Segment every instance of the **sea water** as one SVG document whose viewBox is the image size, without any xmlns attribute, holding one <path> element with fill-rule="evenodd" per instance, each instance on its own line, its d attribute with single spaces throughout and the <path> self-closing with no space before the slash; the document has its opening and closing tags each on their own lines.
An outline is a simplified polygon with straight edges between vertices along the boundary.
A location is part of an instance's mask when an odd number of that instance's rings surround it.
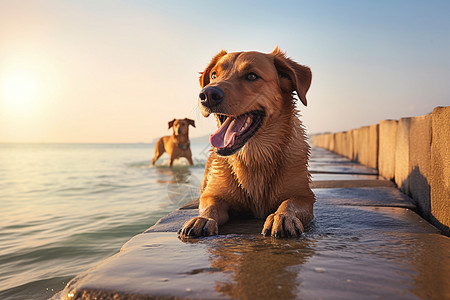
<svg viewBox="0 0 450 300">
<path fill-rule="evenodd" d="M 154 224 L 158 219 L 199 196 L 199 189 L 209 151 L 209 144 L 191 144 L 194 166 L 190 167 L 185 159 L 179 159 L 173 168 L 167 167 L 168 155 L 164 154 L 158 161 L 156 167 L 149 166 L 154 152 L 154 144 L 0 144 L 0 299 L 46 299 L 63 289 L 66 283 L 76 275 L 118 252 L 123 244 L 135 235 L 142 232 Z"/>
</svg>

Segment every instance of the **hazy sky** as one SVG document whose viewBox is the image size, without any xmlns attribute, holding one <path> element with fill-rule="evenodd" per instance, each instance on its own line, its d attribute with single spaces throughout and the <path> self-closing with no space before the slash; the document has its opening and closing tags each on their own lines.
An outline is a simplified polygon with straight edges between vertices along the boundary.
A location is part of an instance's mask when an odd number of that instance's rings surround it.
<svg viewBox="0 0 450 300">
<path fill-rule="evenodd" d="M 450 1 L 188 1 L 30 1 L 0 0 L 0 142 L 148 142 L 159 136 L 171 134 L 166 125 L 170 119 L 188 117 L 196 120 L 197 128 L 191 130 L 191 137 L 213 133 L 215 126 L 213 118 L 203 119 L 196 105 L 199 91 L 198 73 L 204 69 L 213 55 L 223 49 L 230 51 L 252 50 L 271 52 L 277 45 L 298 62 L 309 66 L 313 73 L 312 85 L 307 95 L 309 107 L 300 107 L 308 132 L 339 131 L 376 123 L 380 120 L 427 114 L 436 106 L 450 105 Z"/>
</svg>

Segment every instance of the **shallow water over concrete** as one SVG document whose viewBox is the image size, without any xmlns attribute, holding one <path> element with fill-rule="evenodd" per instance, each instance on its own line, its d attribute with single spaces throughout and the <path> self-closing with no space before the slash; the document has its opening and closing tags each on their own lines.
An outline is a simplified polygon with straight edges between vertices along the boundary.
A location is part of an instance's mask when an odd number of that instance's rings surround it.
<svg viewBox="0 0 450 300">
<path fill-rule="evenodd" d="M 181 241 L 174 232 L 151 232 L 138 235 L 126 244 L 121 252 L 73 282 L 71 293 L 103 291 L 118 291 L 120 295 L 143 295 L 161 297 L 267 299 L 363 299 L 380 298 L 412 299 L 416 298 L 443 299 L 450 297 L 449 279 L 450 275 L 450 240 L 438 234 L 436 230 L 409 209 L 385 207 L 334 206 L 325 204 L 316 210 L 316 219 L 307 229 L 303 237 L 295 239 L 280 239 L 261 237 L 262 220 L 236 220 L 221 228 L 222 236 Z"/>
<path fill-rule="evenodd" d="M 450 240 L 414 212 L 415 207 L 407 196 L 372 176 L 373 180 L 360 180 L 357 185 L 338 188 L 314 188 L 317 199 L 314 211 L 315 219 L 306 227 L 303 237 L 287 239 L 277 239 L 260 235 L 264 220 L 246 219 L 233 220 L 219 228 L 220 235 L 214 237 L 180 240 L 176 232 L 185 221 L 198 214 L 195 203 L 169 214 L 144 233 L 134 237 L 123 248 L 121 252 L 74 279 L 58 297 L 65 299 L 176 299 L 180 298 L 211 299 L 427 299 L 450 299 Z M 328 159 L 333 158 L 333 154 L 323 153 Z M 335 181 L 337 186 L 348 181 Z"/>
</svg>

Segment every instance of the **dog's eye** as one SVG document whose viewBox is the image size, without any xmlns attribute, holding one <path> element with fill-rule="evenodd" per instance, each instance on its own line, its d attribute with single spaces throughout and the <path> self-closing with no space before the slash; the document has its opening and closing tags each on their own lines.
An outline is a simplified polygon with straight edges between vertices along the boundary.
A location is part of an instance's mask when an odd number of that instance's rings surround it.
<svg viewBox="0 0 450 300">
<path fill-rule="evenodd" d="M 217 76 L 216 72 L 213 72 L 211 75 L 211 79 L 215 79 Z"/>
<path fill-rule="evenodd" d="M 248 79 L 246 80 L 252 81 L 256 81 L 254 80 L 258 79 L 258 77 L 255 73 L 251 72 L 252 73 L 247 74 L 246 78 Z"/>
</svg>

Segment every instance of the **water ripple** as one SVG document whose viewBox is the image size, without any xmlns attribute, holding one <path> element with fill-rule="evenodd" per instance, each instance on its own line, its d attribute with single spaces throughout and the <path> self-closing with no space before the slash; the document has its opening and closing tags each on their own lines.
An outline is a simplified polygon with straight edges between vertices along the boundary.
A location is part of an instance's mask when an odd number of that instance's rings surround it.
<svg viewBox="0 0 450 300">
<path fill-rule="evenodd" d="M 0 299 L 46 299 L 63 288 L 69 279 L 117 252 L 127 240 L 151 226 L 161 217 L 198 196 L 205 161 L 200 154 L 206 145 L 193 146 L 194 160 L 197 164 L 193 167 L 179 166 L 172 168 L 165 166 L 149 167 L 153 152 L 153 145 L 146 144 L 102 145 L 54 145 L 24 144 L 18 145 L 0 144 L 0 202 L 2 206 L 0 213 Z"/>
</svg>

